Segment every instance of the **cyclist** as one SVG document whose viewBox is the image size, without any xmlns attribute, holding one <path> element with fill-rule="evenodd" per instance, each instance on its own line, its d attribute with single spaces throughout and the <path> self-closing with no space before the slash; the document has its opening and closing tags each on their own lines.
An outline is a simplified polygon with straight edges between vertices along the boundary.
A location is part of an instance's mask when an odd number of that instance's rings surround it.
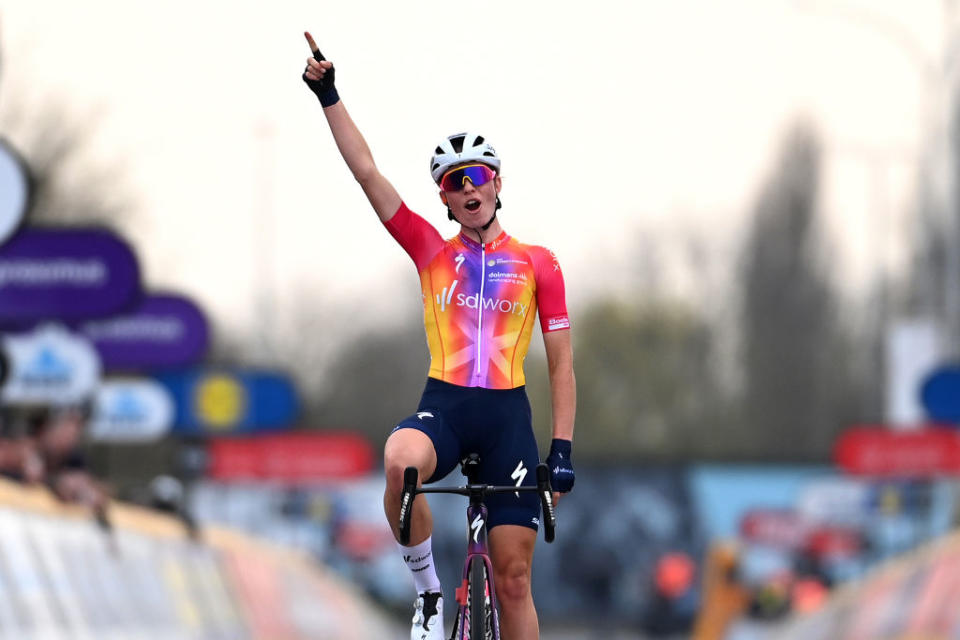
<svg viewBox="0 0 960 640">
<path fill-rule="evenodd" d="M 575 478 L 570 454 L 575 412 L 575 386 L 570 335 L 562 274 L 556 258 L 547 249 L 522 243 L 504 233 L 497 215 L 501 185 L 500 159 L 490 144 L 474 133 L 457 134 L 439 142 L 429 166 L 450 219 L 459 224 L 459 234 L 445 241 L 434 227 L 408 208 L 392 185 L 379 173 L 367 144 L 345 108 L 334 85 L 335 67 L 321 55 L 310 33 L 304 33 L 312 53 L 302 77 L 319 100 L 338 149 L 383 224 L 414 261 L 420 275 L 424 305 L 424 318 L 431 361 L 427 381 L 417 412 L 398 423 L 385 444 L 384 459 L 386 475 L 385 512 L 397 539 L 403 469 L 415 465 L 428 484 L 445 477 L 468 451 L 481 454 L 480 481 L 487 484 L 535 485 L 534 470 L 539 460 L 522 366 L 538 312 L 548 361 L 552 406 L 553 437 L 548 458 L 554 490 L 562 494 L 572 489 Z M 498 494 L 487 501 L 489 540 L 504 639 L 523 640 L 537 638 L 540 632 L 530 589 L 531 566 L 540 509 L 535 493 Z M 426 500 L 417 500 L 412 511 L 411 547 L 399 547 L 418 591 L 411 635 L 412 640 L 443 640 L 442 598 L 431 550 L 432 519 Z"/>
</svg>

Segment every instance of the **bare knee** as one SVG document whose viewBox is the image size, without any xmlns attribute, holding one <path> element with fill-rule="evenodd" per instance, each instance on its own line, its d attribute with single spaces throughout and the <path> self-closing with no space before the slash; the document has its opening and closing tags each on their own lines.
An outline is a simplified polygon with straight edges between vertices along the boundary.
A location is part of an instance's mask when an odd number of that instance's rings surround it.
<svg viewBox="0 0 960 640">
<path fill-rule="evenodd" d="M 415 467 L 419 470 L 420 482 L 424 481 L 434 470 L 436 466 L 436 455 L 434 451 L 432 442 L 426 434 L 413 429 L 402 429 L 393 433 L 387 441 L 384 451 L 384 467 L 388 492 L 399 492 L 402 487 L 404 472 L 407 467 Z"/>
<path fill-rule="evenodd" d="M 511 558 L 501 567 L 495 567 L 494 576 L 494 583 L 496 588 L 498 599 L 505 606 L 522 603 L 531 597 L 530 575 L 531 569 L 530 564 L 522 558 Z"/>
</svg>

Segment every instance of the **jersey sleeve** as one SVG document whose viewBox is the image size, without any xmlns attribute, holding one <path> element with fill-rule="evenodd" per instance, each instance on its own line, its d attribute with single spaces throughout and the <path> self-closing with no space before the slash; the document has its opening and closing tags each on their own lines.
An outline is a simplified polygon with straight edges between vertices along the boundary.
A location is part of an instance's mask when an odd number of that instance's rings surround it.
<svg viewBox="0 0 960 640">
<path fill-rule="evenodd" d="M 565 300 L 565 287 L 562 272 L 555 254 L 544 248 L 535 246 L 530 248 L 533 263 L 536 282 L 536 297 L 541 328 L 543 333 L 571 328 Z"/>
<path fill-rule="evenodd" d="M 443 248 L 444 242 L 438 231 L 428 222 L 408 208 L 402 201 L 399 210 L 384 224 L 388 231 L 414 261 L 418 271 L 422 270 L 438 252 Z"/>
</svg>

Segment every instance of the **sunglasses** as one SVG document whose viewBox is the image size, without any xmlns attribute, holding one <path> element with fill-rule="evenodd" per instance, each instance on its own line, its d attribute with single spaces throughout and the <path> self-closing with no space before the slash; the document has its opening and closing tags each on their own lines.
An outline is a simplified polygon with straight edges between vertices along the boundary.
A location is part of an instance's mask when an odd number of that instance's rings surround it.
<svg viewBox="0 0 960 640">
<path fill-rule="evenodd" d="M 459 191 L 463 189 L 467 178 L 476 187 L 482 186 L 496 177 L 495 171 L 487 165 L 481 164 L 474 164 L 456 168 L 444 174 L 440 181 L 439 187 L 444 191 Z"/>
</svg>

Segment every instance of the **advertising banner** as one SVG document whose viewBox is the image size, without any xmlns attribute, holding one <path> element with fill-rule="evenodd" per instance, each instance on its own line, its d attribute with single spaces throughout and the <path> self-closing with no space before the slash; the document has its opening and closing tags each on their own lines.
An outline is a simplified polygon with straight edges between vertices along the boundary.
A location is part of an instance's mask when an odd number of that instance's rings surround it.
<svg viewBox="0 0 960 640">
<path fill-rule="evenodd" d="M 296 483 L 349 479 L 361 477 L 372 471 L 374 456 L 371 445 L 362 437 L 353 433 L 299 432 L 295 433 L 273 434 L 243 438 L 214 439 L 209 445 L 210 477 L 223 481 L 266 480 Z"/>
<path fill-rule="evenodd" d="M 0 400 L 10 404 L 43 404 L 61 406 L 82 403 L 92 395 L 100 379 L 101 367 L 96 352 L 87 340 L 75 335 L 58 325 L 43 325 L 29 333 L 2 337 L 2 341 L 10 366 L 10 371 L 6 381 L 0 389 Z"/>
<path fill-rule="evenodd" d="M 159 374 L 154 377 L 173 395 L 175 406 L 174 433 L 193 436 L 239 434 L 284 430 L 291 426 L 299 413 L 299 400 L 293 383 L 287 376 L 279 373 L 253 370 L 192 370 Z"/>
<path fill-rule="evenodd" d="M 26 164 L 8 142 L 0 137 L 0 245 L 10 238 L 19 226 L 26 213 L 30 198 L 30 182 Z"/>
<path fill-rule="evenodd" d="M 209 330 L 205 315 L 193 302 L 183 296 L 167 294 L 151 294 L 143 297 L 139 303 L 127 313 L 107 318 L 86 321 L 77 328 L 78 332 L 90 340 L 99 352 L 105 371 L 127 370 L 139 370 L 190 366 L 202 359 L 208 346 Z"/>
<path fill-rule="evenodd" d="M 941 474 L 960 474 L 960 434 L 952 429 L 930 427 L 914 431 L 893 431 L 882 428 L 864 428 L 853 428 L 843 433 L 834 446 L 834 461 L 846 472 L 859 475 L 925 477 Z"/>
<path fill-rule="evenodd" d="M 138 379 L 117 379 L 105 381 L 97 388 L 94 398 L 92 415 L 89 425 L 89 436 L 93 441 L 122 443 L 143 443 L 157 440 L 164 436 L 172 427 L 174 415 L 174 401 L 165 387 L 151 378 Z"/>
<path fill-rule="evenodd" d="M 921 400 L 931 420 L 938 421 L 960 425 L 960 364 L 937 368 L 925 380 L 921 388 Z"/>
<path fill-rule="evenodd" d="M 132 249 L 118 236 L 104 229 L 57 228 L 24 228 L 7 241 L 0 249 L 0 323 L 23 324 L 38 320 L 75 320 L 108 315 L 125 311 L 136 302 L 140 293 L 140 268 Z"/>
</svg>

